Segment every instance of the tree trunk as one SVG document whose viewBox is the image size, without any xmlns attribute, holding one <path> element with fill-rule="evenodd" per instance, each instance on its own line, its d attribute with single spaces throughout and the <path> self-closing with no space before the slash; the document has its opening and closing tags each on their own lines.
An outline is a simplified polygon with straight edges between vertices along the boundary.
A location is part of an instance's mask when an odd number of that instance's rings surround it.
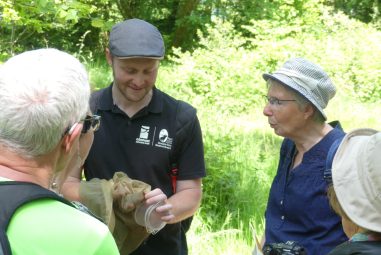
<svg viewBox="0 0 381 255">
<path fill-rule="evenodd" d="M 139 17 L 140 5 L 145 2 L 144 1 L 134 0 L 117 0 L 116 2 L 119 10 L 122 15 L 124 19 L 128 19 L 135 18 Z"/>
<path fill-rule="evenodd" d="M 196 31 L 192 24 L 191 20 L 189 19 L 192 13 L 197 7 L 200 1 L 201 0 L 179 0 L 177 8 L 175 8 L 177 11 L 176 15 L 176 19 L 175 30 L 173 36 L 173 41 L 172 45 L 175 47 L 179 47 L 184 46 L 187 40 L 191 40 Z"/>
</svg>

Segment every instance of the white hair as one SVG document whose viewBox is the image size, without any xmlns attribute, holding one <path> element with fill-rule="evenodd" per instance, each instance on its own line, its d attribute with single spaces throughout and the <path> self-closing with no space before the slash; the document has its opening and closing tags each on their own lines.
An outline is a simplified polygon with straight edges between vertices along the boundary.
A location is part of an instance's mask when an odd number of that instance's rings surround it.
<svg viewBox="0 0 381 255">
<path fill-rule="evenodd" d="M 9 149 L 23 156 L 34 157 L 47 154 L 56 147 L 69 127 L 84 117 L 89 107 L 90 88 L 87 73 L 83 65 L 74 57 L 64 52 L 54 49 L 39 49 L 20 54 L 11 58 L 0 67 L 0 143 Z"/>
</svg>

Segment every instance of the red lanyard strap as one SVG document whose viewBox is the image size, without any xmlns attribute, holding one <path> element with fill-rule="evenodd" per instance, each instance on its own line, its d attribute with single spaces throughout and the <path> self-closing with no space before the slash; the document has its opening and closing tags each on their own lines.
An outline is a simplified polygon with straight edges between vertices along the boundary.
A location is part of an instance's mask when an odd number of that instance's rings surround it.
<svg viewBox="0 0 381 255">
<path fill-rule="evenodd" d="M 170 173 L 172 185 L 172 189 L 173 193 L 176 193 L 176 186 L 178 173 L 178 169 L 176 164 L 172 164 L 172 169 L 171 167 Z"/>
</svg>

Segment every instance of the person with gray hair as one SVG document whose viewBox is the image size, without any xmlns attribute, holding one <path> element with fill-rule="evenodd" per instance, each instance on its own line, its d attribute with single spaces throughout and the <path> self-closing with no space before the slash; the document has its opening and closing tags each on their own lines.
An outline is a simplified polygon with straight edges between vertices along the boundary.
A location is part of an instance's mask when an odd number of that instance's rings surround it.
<svg viewBox="0 0 381 255">
<path fill-rule="evenodd" d="M 40 49 L 22 53 L 11 58 L 0 67 L 0 188 L 2 211 L 15 198 L 26 201 L 31 200 L 37 191 L 42 194 L 48 194 L 52 199 L 39 199 L 27 202 L 21 205 L 15 212 L 8 223 L 3 223 L 7 219 L 1 218 L 1 227 L 6 226 L 6 236 L 8 240 L 8 246 L 13 254 L 119 254 L 116 244 L 106 225 L 97 219 L 77 209 L 70 203 L 49 190 L 53 190 L 54 179 L 58 174 L 67 175 L 67 166 L 70 162 L 78 160 L 79 150 L 79 140 L 81 135 L 91 134 L 92 129 L 99 120 L 88 114 L 89 110 L 89 104 L 90 88 L 86 71 L 82 64 L 74 57 L 64 52 L 54 49 Z M 26 190 L 34 191 L 29 194 Z"/>
<path fill-rule="evenodd" d="M 278 136 L 284 137 L 280 150 L 280 157 L 276 175 L 271 186 L 265 216 L 265 245 L 294 241 L 303 246 L 309 255 L 317 255 L 326 254 L 337 245 L 346 240 L 339 217 L 331 210 L 326 195 L 327 183 L 324 177 L 327 155 L 332 144 L 345 135 L 338 122 L 326 123 L 327 117 L 324 111 L 328 104 L 329 100 L 333 98 L 336 92 L 336 88 L 324 70 L 319 66 L 303 58 L 292 58 L 285 62 L 283 66 L 274 72 L 263 74 L 263 78 L 267 81 L 268 89 L 265 106 L 263 112 L 267 118 L 270 126 Z"/>
</svg>

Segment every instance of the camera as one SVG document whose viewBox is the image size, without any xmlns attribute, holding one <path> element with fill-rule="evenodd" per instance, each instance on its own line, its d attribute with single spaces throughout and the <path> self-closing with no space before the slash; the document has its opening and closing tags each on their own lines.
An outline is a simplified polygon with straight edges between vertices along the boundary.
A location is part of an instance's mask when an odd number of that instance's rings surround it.
<svg viewBox="0 0 381 255">
<path fill-rule="evenodd" d="M 262 250 L 264 255 L 307 255 L 305 248 L 294 241 L 288 241 L 284 243 L 272 243 L 264 245 L 264 246 Z"/>
</svg>

